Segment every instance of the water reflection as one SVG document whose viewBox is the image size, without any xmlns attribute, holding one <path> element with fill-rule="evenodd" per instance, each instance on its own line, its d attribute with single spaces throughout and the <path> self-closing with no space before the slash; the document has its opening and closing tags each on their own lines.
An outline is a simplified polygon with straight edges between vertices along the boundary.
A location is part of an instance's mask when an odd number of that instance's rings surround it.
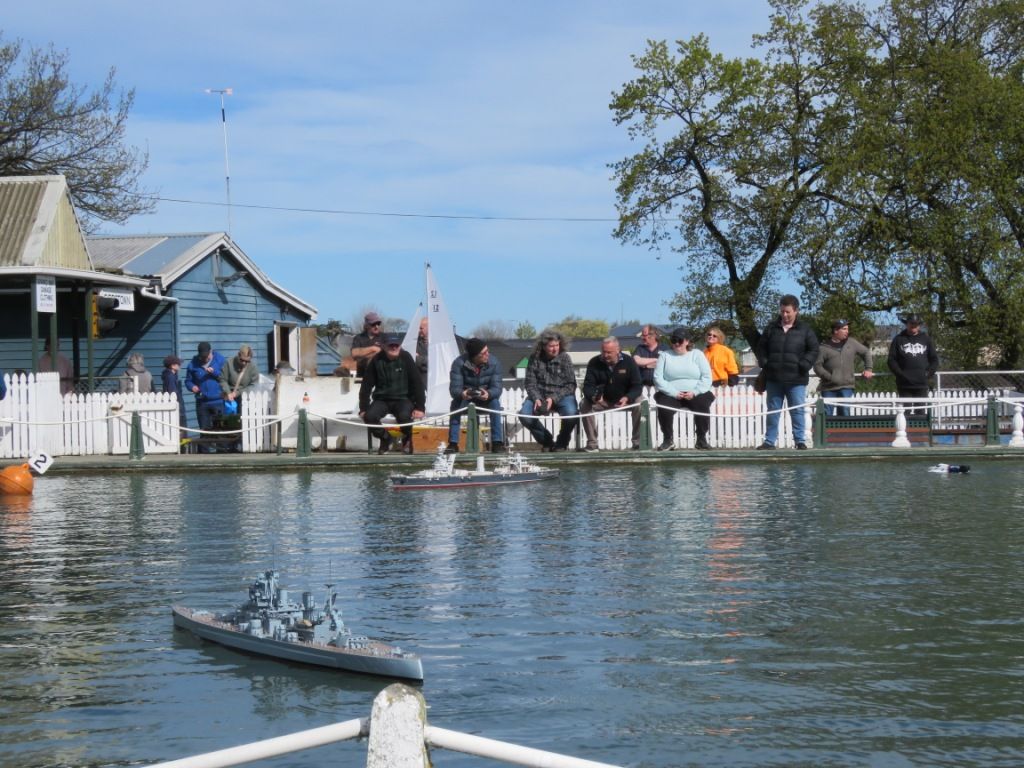
<svg viewBox="0 0 1024 768">
<path fill-rule="evenodd" d="M 706 764 L 1019 764 L 1024 757 L 1017 650 L 1024 585 L 1024 470 L 1015 463 L 983 462 L 969 477 L 931 475 L 922 461 L 880 464 L 728 465 L 568 468 L 557 483 L 437 493 L 393 493 L 384 472 L 161 475 L 42 479 L 27 503 L 0 505 L 0 663 L 7 693 L 0 707 L 0 762 L 7 766 L 149 762 L 366 715 L 379 682 L 260 659 L 213 646 L 172 629 L 168 607 L 175 601 L 218 610 L 238 604 L 254 574 L 275 564 L 292 590 L 337 583 L 346 618 L 355 629 L 423 652 L 432 723 L 625 765 Z M 334 754 L 280 763 L 305 766 L 336 763 Z M 468 758 L 445 754 L 445 765 L 473 765 Z"/>
</svg>

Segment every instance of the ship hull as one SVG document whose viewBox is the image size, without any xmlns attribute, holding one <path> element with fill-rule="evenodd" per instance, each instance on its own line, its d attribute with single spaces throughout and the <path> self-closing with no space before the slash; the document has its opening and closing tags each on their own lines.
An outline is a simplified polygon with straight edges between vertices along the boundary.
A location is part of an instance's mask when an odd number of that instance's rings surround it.
<svg viewBox="0 0 1024 768">
<path fill-rule="evenodd" d="M 428 478 L 396 475 L 391 478 L 394 490 L 444 489 L 528 483 L 553 478 L 558 475 L 558 470 L 546 470 L 541 472 L 529 472 L 505 475 L 455 476 L 444 476 L 433 478 Z"/>
<path fill-rule="evenodd" d="M 382 644 L 370 645 L 381 651 L 347 649 L 303 642 L 291 642 L 253 636 L 234 629 L 206 613 L 200 614 L 182 606 L 173 606 L 172 611 L 175 626 L 189 631 L 201 638 L 235 649 L 289 661 L 371 675 L 418 681 L 423 681 L 422 661 L 417 657 L 392 657 L 379 654 L 388 648 Z"/>
</svg>

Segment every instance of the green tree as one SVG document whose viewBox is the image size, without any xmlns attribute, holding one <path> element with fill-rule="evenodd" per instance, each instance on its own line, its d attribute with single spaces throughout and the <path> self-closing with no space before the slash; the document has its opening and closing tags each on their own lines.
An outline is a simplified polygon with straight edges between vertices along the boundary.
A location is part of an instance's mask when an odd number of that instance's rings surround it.
<svg viewBox="0 0 1024 768">
<path fill-rule="evenodd" d="M 773 314 L 776 304 L 775 282 L 783 271 L 797 271 L 804 254 L 795 251 L 792 232 L 812 210 L 811 202 L 828 191 L 827 169 L 833 158 L 833 139 L 845 120 L 844 99 L 821 66 L 822 49 L 800 17 L 801 3 L 775 0 L 770 31 L 755 40 L 765 51 L 765 59 L 728 59 L 712 52 L 704 35 L 677 42 L 674 56 L 665 42 L 651 42 L 643 55 L 633 59 L 639 75 L 615 94 L 611 105 L 617 124 L 626 125 L 631 138 L 644 144 L 639 152 L 614 165 L 620 221 L 615 235 L 621 240 L 658 248 L 666 245 L 683 255 L 684 290 L 673 299 L 674 319 L 703 325 L 722 315 L 733 317 L 749 344 L 756 344 L 762 319 Z"/>
<path fill-rule="evenodd" d="M 549 326 L 551 330 L 557 331 L 570 338 L 603 338 L 607 336 L 609 331 L 609 325 L 607 321 L 586 319 L 576 315 L 568 315 L 560 321 Z"/>
<path fill-rule="evenodd" d="M 52 48 L 23 50 L 21 41 L 7 42 L 0 41 L 0 176 L 61 175 L 66 177 L 70 195 L 87 231 L 96 229 L 100 221 L 123 222 L 134 215 L 150 211 L 155 203 L 140 186 L 141 177 L 148 165 L 148 155 L 124 143 L 126 123 L 134 98 L 134 90 L 116 92 L 115 70 L 111 69 L 102 85 L 91 93 L 86 87 L 73 84 L 69 77 L 68 55 Z"/>
<path fill-rule="evenodd" d="M 538 335 L 535 327 L 529 321 L 522 321 L 514 328 L 514 334 L 517 339 L 533 339 Z"/>
</svg>

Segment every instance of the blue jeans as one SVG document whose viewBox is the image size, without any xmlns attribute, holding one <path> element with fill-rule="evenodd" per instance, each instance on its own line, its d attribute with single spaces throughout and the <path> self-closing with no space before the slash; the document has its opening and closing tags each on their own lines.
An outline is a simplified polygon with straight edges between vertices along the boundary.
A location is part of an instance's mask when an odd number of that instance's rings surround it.
<svg viewBox="0 0 1024 768">
<path fill-rule="evenodd" d="M 454 399 L 449 410 L 455 411 L 466 407 L 472 402 L 477 408 L 486 411 L 490 409 L 501 411 L 501 406 L 500 402 L 488 400 L 487 401 Z M 504 442 L 503 429 L 503 416 L 496 413 L 489 413 L 491 432 L 491 443 Z M 449 443 L 458 443 L 462 414 L 457 414 L 450 417 L 449 438 Z"/>
<path fill-rule="evenodd" d="M 854 388 L 841 388 L 836 390 L 820 391 L 820 396 L 824 398 L 852 398 L 854 393 Z M 825 408 L 828 416 L 837 415 L 843 417 L 850 415 L 849 408 L 845 406 L 833 406 L 826 403 Z"/>
<path fill-rule="evenodd" d="M 526 400 L 520 410 L 520 421 L 538 443 L 545 447 L 551 447 L 557 443 L 551 433 L 540 419 L 530 417 L 534 411 L 534 400 Z M 553 411 L 564 417 L 578 415 L 578 405 L 574 395 L 567 395 L 553 402 Z M 568 447 L 572 434 L 577 425 L 578 419 L 562 419 L 557 442 L 560 447 Z"/>
<path fill-rule="evenodd" d="M 784 402 L 790 407 L 795 409 L 789 411 L 795 442 L 805 442 L 805 411 L 804 407 L 806 391 L 806 385 L 787 385 L 770 380 L 766 382 L 767 409 L 765 442 L 773 445 L 777 445 L 779 427 L 780 413 L 770 413 L 781 408 Z"/>
</svg>

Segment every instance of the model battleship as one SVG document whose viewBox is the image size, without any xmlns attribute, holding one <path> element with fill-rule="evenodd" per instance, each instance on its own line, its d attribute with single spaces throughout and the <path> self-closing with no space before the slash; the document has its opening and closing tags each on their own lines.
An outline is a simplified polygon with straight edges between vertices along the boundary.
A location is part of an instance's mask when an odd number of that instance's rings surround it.
<svg viewBox="0 0 1024 768">
<path fill-rule="evenodd" d="M 233 648 L 285 660 L 367 674 L 419 681 L 423 680 L 422 662 L 417 655 L 405 652 L 401 648 L 353 634 L 344 624 L 332 585 L 327 585 L 327 594 L 322 609 L 316 606 L 312 592 L 303 592 L 301 604 L 291 602 L 288 590 L 280 588 L 278 571 L 267 570 L 249 587 L 249 600 L 230 614 L 217 615 L 180 606 L 172 606 L 174 626 L 189 630 L 201 638 Z"/>
<path fill-rule="evenodd" d="M 410 474 L 398 474 L 390 476 L 394 490 L 408 490 L 467 487 L 489 485 L 523 483 L 558 477 L 558 470 L 528 463 L 521 454 L 511 453 L 501 458 L 493 470 L 486 470 L 483 456 L 477 457 L 476 468 L 472 470 L 454 468 L 455 454 L 445 454 L 445 447 L 442 442 L 439 447 L 431 468 Z"/>
</svg>

